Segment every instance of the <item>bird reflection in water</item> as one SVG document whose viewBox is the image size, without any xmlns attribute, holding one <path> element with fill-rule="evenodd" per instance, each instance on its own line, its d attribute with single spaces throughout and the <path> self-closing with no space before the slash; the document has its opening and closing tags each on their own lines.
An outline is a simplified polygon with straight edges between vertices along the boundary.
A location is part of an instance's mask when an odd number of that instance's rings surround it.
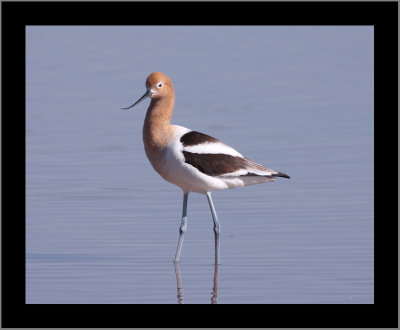
<svg viewBox="0 0 400 330">
<path fill-rule="evenodd" d="M 184 291 L 182 283 L 179 265 L 178 261 L 174 263 L 177 282 L 177 293 L 178 303 L 180 304 L 184 304 Z M 212 294 L 211 299 L 211 304 L 218 304 L 218 272 L 219 264 L 215 264 L 214 271 L 213 286 L 211 294 Z"/>
<path fill-rule="evenodd" d="M 214 273 L 213 287 L 212 291 L 211 304 L 218 304 L 217 298 L 218 296 L 218 270 L 219 264 L 215 264 Z"/>
<path fill-rule="evenodd" d="M 174 263 L 175 267 L 175 271 L 177 280 L 177 291 L 178 295 L 177 296 L 179 305 L 184 303 L 184 290 L 182 284 L 180 273 L 179 263 L 177 262 Z"/>
</svg>

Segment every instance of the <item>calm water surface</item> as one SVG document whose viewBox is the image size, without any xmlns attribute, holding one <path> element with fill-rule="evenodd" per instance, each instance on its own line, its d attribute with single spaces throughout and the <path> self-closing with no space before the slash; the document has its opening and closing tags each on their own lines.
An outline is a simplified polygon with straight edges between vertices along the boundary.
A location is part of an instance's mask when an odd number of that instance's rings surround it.
<svg viewBox="0 0 400 330">
<path fill-rule="evenodd" d="M 374 303 L 373 228 L 373 27 L 41 27 L 27 27 L 26 190 L 26 302 L 31 304 L 142 303 L 323 303 Z M 148 100 L 130 111 L 119 110 L 135 101 L 145 92 L 144 80 L 152 71 L 162 71 L 173 79 L 176 95 L 176 106 L 172 122 L 217 137 L 255 161 L 290 175 L 292 179 L 212 193 L 222 227 L 221 246 L 221 265 L 215 269 L 213 224 L 206 197 L 195 193 L 189 194 L 188 227 L 178 270 L 173 263 L 179 229 L 183 195 L 179 188 L 164 181 L 151 167 L 144 153 L 141 132 Z"/>
</svg>

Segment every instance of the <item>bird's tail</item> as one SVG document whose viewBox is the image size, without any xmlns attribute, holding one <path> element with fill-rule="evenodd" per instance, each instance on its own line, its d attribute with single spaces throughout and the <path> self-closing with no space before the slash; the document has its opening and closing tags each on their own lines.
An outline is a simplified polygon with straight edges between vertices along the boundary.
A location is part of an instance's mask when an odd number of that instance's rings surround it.
<svg viewBox="0 0 400 330">
<path fill-rule="evenodd" d="M 273 177 L 282 177 L 290 179 L 290 176 L 282 172 L 277 172 L 277 174 L 272 174 Z"/>
</svg>

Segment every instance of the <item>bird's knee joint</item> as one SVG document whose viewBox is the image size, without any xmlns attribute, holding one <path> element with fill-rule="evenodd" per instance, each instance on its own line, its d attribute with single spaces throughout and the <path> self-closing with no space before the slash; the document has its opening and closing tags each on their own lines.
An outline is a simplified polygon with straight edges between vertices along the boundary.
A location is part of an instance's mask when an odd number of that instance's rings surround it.
<svg viewBox="0 0 400 330">
<path fill-rule="evenodd" d="M 185 233 L 187 229 L 186 218 L 187 217 L 183 217 L 179 231 L 181 234 Z"/>
<path fill-rule="evenodd" d="M 219 234 L 220 232 L 221 227 L 218 223 L 218 225 L 215 225 L 214 228 L 214 232 L 215 234 Z"/>
</svg>

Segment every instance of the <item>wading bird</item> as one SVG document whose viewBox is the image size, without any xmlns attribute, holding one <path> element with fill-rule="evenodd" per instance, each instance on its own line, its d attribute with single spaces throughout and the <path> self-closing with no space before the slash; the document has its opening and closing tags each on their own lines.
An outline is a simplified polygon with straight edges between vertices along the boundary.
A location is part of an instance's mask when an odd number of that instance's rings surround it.
<svg viewBox="0 0 400 330">
<path fill-rule="evenodd" d="M 147 98 L 151 99 L 146 115 L 143 128 L 143 141 L 146 154 L 153 167 L 165 180 L 178 186 L 183 190 L 183 206 L 182 219 L 179 231 L 179 238 L 174 262 L 179 262 L 184 236 L 187 229 L 187 205 L 189 192 L 197 192 L 207 196 L 214 223 L 215 245 L 215 264 L 219 264 L 219 246 L 220 226 L 211 196 L 212 191 L 238 187 L 272 181 L 277 177 L 291 178 L 286 174 L 267 168 L 248 159 L 231 147 L 211 136 L 176 125 L 172 125 L 170 121 L 174 108 L 175 93 L 171 80 L 161 72 L 154 72 L 147 77 L 145 94 L 131 106 L 121 109 L 128 110 Z"/>
</svg>

